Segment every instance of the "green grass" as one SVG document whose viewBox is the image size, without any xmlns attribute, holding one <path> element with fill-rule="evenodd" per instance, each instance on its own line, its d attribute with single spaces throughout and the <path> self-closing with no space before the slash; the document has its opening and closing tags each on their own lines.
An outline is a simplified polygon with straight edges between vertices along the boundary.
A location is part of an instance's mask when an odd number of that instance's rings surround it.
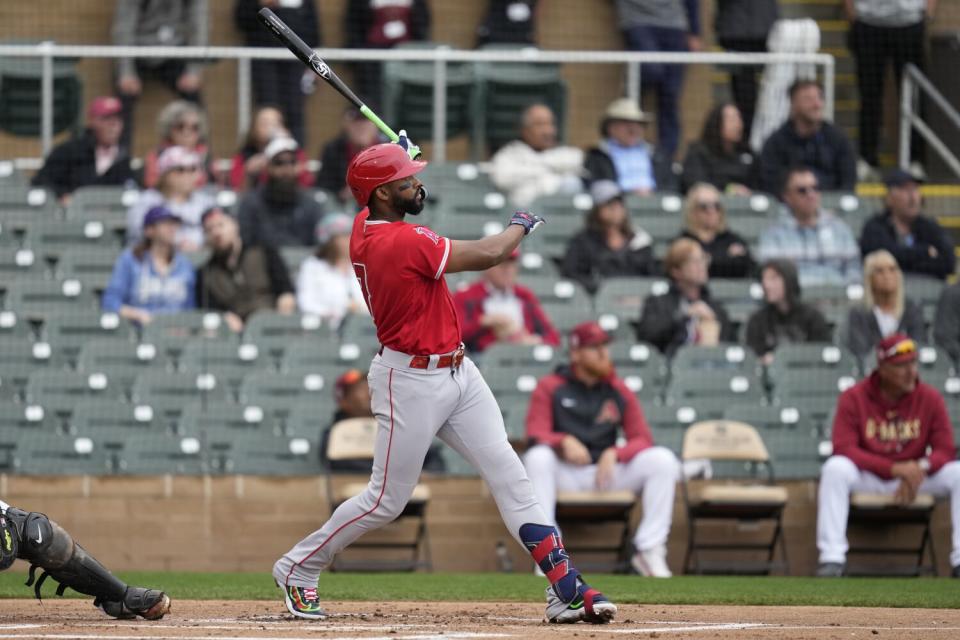
<svg viewBox="0 0 960 640">
<path fill-rule="evenodd" d="M 653 580 L 621 575 L 594 575 L 591 583 L 617 602 L 640 604 L 700 604 L 960 608 L 960 583 L 947 579 L 882 579 L 848 578 L 843 579 L 730 577 L 679 577 L 667 580 Z M 342 573 L 324 575 L 321 581 L 321 596 L 327 599 L 369 601 L 501 601 L 541 602 L 545 581 L 532 575 L 486 573 L 480 574 L 378 574 Z M 229 599 L 274 600 L 280 597 L 268 573 L 233 573 L 137 572 L 120 574 L 128 583 L 163 589 L 177 599 Z M 32 590 L 23 585 L 24 573 L 0 573 L 0 598 L 32 598 Z M 49 579 L 43 589 L 44 597 L 54 597 L 55 582 Z"/>
</svg>

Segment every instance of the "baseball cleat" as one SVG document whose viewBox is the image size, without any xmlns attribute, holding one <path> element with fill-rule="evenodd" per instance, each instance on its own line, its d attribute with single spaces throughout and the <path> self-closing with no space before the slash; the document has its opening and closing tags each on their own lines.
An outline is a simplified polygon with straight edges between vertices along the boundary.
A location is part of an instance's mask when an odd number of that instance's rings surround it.
<svg viewBox="0 0 960 640">
<path fill-rule="evenodd" d="M 123 620 L 135 619 L 138 615 L 148 620 L 159 620 L 171 611 L 171 600 L 165 593 L 161 591 L 136 587 L 128 587 L 123 601 L 107 601 L 95 600 L 94 605 L 110 617 Z"/>
<path fill-rule="evenodd" d="M 328 616 L 326 612 L 320 607 L 320 601 L 316 587 L 300 587 L 291 585 L 280 587 L 284 594 L 284 598 L 286 606 L 289 612 L 295 616 L 300 618 L 312 620 L 325 620 Z"/>
<path fill-rule="evenodd" d="M 547 605 L 546 610 L 546 619 L 551 623 L 569 624 L 583 621 L 595 624 L 602 624 L 609 623 L 614 617 L 617 611 L 617 607 L 598 591 L 591 588 L 577 577 L 577 595 L 572 602 L 566 603 L 557 596 L 552 586 L 546 588 Z"/>
</svg>

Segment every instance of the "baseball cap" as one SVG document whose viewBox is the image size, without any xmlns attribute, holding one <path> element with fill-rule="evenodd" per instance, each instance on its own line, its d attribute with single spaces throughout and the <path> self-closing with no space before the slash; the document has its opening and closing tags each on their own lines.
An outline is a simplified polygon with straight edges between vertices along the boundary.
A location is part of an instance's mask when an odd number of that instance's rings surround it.
<svg viewBox="0 0 960 640">
<path fill-rule="evenodd" d="M 174 169 L 185 167 L 197 167 L 201 164 L 199 155 L 184 147 L 175 145 L 168 147 L 161 152 L 158 158 L 157 163 L 158 171 L 162 175 Z"/>
<path fill-rule="evenodd" d="M 366 378 L 366 374 L 357 369 L 350 369 L 339 376 L 334 383 L 334 397 L 337 401 L 342 400 L 351 387 Z"/>
<path fill-rule="evenodd" d="M 118 98 L 111 96 L 101 96 L 93 99 L 88 106 L 87 113 L 88 118 L 98 118 L 111 116 L 120 114 L 122 110 L 122 104 Z"/>
<path fill-rule="evenodd" d="M 316 239 L 318 245 L 324 245 L 331 240 L 335 236 L 350 235 L 353 224 L 353 219 L 345 214 L 341 213 L 329 213 L 316 225 Z"/>
<path fill-rule="evenodd" d="M 299 149 L 299 145 L 292 137 L 286 136 L 279 136 L 274 138 L 269 142 L 264 150 L 264 154 L 268 161 L 272 161 L 275 157 L 281 153 L 288 152 L 295 152 Z"/>
<path fill-rule="evenodd" d="M 604 115 L 604 120 L 609 121 L 618 120 L 643 123 L 647 123 L 651 121 L 651 116 L 643 111 L 635 101 L 629 98 L 624 97 L 613 101 L 608 107 Z"/>
<path fill-rule="evenodd" d="M 569 345 L 571 349 L 593 346 L 609 343 L 611 340 L 610 336 L 602 329 L 598 323 L 592 321 L 588 321 L 577 325 L 571 331 L 569 337 Z"/>
<path fill-rule="evenodd" d="M 598 180 L 591 184 L 590 189 L 590 194 L 595 206 L 601 206 L 606 204 L 615 199 L 622 199 L 623 195 L 621 188 L 615 181 L 609 180 Z"/>
<path fill-rule="evenodd" d="M 182 223 L 182 219 L 171 211 L 165 205 L 157 205 L 148 210 L 143 220 L 142 227 L 144 229 L 162 221 L 169 220 Z"/>
<path fill-rule="evenodd" d="M 924 180 L 908 171 L 903 169 L 898 168 L 890 171 L 884 176 L 884 184 L 888 187 L 899 187 L 910 182 L 918 184 L 923 184 Z"/>
<path fill-rule="evenodd" d="M 886 362 L 897 363 L 911 361 L 917 359 L 917 347 L 915 342 L 907 334 L 897 332 L 883 339 L 878 343 L 876 354 L 878 365 Z"/>
</svg>

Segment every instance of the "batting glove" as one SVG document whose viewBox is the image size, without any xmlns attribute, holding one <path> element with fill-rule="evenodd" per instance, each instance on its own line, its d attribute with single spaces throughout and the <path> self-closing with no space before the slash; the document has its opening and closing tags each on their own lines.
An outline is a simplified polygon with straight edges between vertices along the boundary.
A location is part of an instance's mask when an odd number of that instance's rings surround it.
<svg viewBox="0 0 960 640">
<path fill-rule="evenodd" d="M 523 211 L 516 211 L 513 215 L 508 225 L 518 225 L 524 227 L 524 234 L 528 235 L 532 232 L 539 226 L 545 222 L 545 219 L 529 212 Z"/>
<path fill-rule="evenodd" d="M 411 160 L 417 160 L 421 155 L 421 149 L 410 140 L 405 130 L 400 130 L 398 140 L 395 142 L 402 147 L 408 154 Z"/>
</svg>

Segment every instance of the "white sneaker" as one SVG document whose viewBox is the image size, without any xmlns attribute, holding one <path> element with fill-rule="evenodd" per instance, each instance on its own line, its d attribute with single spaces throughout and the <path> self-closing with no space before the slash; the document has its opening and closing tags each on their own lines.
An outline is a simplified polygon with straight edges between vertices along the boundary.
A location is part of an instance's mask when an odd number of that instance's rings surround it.
<svg viewBox="0 0 960 640">
<path fill-rule="evenodd" d="M 636 571 L 641 575 L 648 577 L 663 578 L 669 578 L 673 576 L 666 562 L 666 549 L 664 545 L 660 545 L 646 550 L 637 551 L 633 556 L 631 560 L 631 564 Z"/>
</svg>

